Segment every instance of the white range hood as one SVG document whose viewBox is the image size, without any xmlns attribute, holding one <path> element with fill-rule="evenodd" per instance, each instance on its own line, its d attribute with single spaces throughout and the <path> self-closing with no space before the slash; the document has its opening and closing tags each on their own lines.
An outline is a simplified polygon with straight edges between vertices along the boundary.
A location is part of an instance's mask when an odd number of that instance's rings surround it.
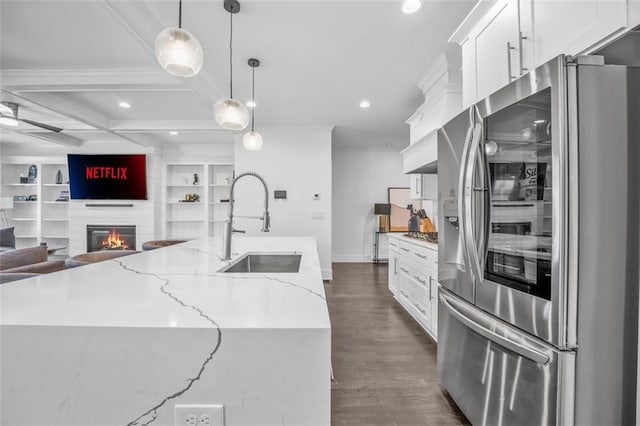
<svg viewBox="0 0 640 426">
<path fill-rule="evenodd" d="M 425 101 L 406 122 L 410 127 L 410 145 L 402 151 L 403 159 L 403 170 L 405 174 L 437 173 L 437 130 L 460 112 L 462 108 L 462 75 L 460 69 L 462 64 L 460 47 L 452 42 L 438 58 L 417 84 L 425 96 Z"/>
</svg>

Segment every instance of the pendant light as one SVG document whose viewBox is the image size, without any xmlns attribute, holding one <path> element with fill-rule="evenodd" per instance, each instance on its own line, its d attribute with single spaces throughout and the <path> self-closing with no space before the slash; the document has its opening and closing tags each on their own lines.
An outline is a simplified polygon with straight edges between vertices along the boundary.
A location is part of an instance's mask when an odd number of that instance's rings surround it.
<svg viewBox="0 0 640 426">
<path fill-rule="evenodd" d="M 179 12 L 178 27 L 173 27 L 167 28 L 160 32 L 155 41 L 155 51 L 156 57 L 160 65 L 170 74 L 182 77 L 190 77 L 196 75 L 201 69 L 203 62 L 203 53 L 201 45 L 195 37 L 189 32 L 182 28 L 182 0 L 179 0 Z"/>
<path fill-rule="evenodd" d="M 218 100 L 214 105 L 213 110 L 214 117 L 217 123 L 224 129 L 239 131 L 245 129 L 249 122 L 249 113 L 245 105 L 233 98 L 233 87 L 232 46 L 233 24 L 233 15 L 240 11 L 240 5 L 238 1 L 234 0 L 224 0 L 224 7 L 230 14 L 229 62 L 230 68 L 230 97 Z"/>
<path fill-rule="evenodd" d="M 251 114 L 251 131 L 244 134 L 243 139 L 243 145 L 247 150 L 252 151 L 257 151 L 261 150 L 263 143 L 263 139 L 259 132 L 254 131 L 255 98 L 255 68 L 260 67 L 260 61 L 254 58 L 248 59 L 248 64 L 252 69 L 252 96 L 251 100 L 254 106 L 252 107 Z"/>
</svg>

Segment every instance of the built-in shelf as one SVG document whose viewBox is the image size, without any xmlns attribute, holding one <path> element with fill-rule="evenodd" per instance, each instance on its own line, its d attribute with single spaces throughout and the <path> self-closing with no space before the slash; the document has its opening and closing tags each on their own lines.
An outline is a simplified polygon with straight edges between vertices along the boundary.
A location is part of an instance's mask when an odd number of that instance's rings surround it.
<svg viewBox="0 0 640 426">
<path fill-rule="evenodd" d="M 177 202 L 172 201 L 167 203 L 167 204 L 172 205 L 201 205 L 201 203 L 200 201 L 192 202 Z"/>
<path fill-rule="evenodd" d="M 208 186 L 213 187 L 229 188 L 232 186 L 229 184 L 211 184 Z"/>
<path fill-rule="evenodd" d="M 167 220 L 168 223 L 202 223 L 203 221 L 203 219 L 174 219 L 170 220 Z"/>
<path fill-rule="evenodd" d="M 60 235 L 43 235 L 42 239 L 43 238 L 50 239 L 69 239 L 69 237 L 68 236 Z"/>
<path fill-rule="evenodd" d="M 228 202 L 210 202 L 211 205 L 227 205 L 227 206 L 231 204 Z"/>
<path fill-rule="evenodd" d="M 68 176 L 65 163 L 61 158 L 59 163 L 42 162 L 34 157 L 32 162 L 28 158 L 4 156 L 2 160 L 0 175 L 4 196 L 21 197 L 37 196 L 35 200 L 14 200 L 13 218 L 8 218 L 15 230 L 17 241 L 16 248 L 22 248 L 32 246 L 42 239 L 47 234 L 55 234 L 56 239 L 68 238 L 69 229 L 67 216 L 68 208 L 49 207 L 49 205 L 69 205 L 68 201 L 52 201 L 69 191 Z M 19 183 L 19 178 L 27 175 L 32 166 L 35 166 L 38 172 L 38 178 L 30 182 Z M 58 172 L 63 173 L 62 180 L 57 180 Z M 58 181 L 68 183 L 54 183 Z"/>
<path fill-rule="evenodd" d="M 202 185 L 200 184 L 195 185 L 185 184 L 181 185 L 177 184 L 168 184 L 167 187 L 177 188 L 181 188 L 202 187 Z"/>
<path fill-rule="evenodd" d="M 211 220 L 208 222 L 215 223 L 222 223 L 226 222 L 227 219 L 218 219 L 216 220 Z"/>
</svg>

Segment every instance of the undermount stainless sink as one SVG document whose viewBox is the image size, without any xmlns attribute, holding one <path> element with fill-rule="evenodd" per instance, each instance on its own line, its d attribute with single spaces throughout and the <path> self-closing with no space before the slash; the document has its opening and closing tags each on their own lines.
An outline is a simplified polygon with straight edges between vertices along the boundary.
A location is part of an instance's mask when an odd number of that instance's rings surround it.
<svg viewBox="0 0 640 426">
<path fill-rule="evenodd" d="M 302 254 L 267 254 L 249 253 L 242 256 L 233 262 L 219 270 L 219 272 L 226 273 L 295 273 L 299 272 Z"/>
</svg>

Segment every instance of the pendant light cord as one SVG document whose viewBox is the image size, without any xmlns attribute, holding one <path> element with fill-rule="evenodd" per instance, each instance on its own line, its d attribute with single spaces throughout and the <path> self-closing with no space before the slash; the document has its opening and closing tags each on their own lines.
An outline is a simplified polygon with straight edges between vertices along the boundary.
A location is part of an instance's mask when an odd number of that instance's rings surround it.
<svg viewBox="0 0 640 426">
<path fill-rule="evenodd" d="M 251 110 L 251 132 L 254 132 L 254 112 L 256 107 L 255 96 L 255 67 L 252 67 L 252 98 L 253 106 Z"/>
<path fill-rule="evenodd" d="M 179 0 L 179 23 L 178 27 L 181 28 L 182 28 L 182 0 Z"/>
<path fill-rule="evenodd" d="M 233 13 L 229 13 L 230 17 L 230 38 L 229 47 L 230 55 L 229 53 L 230 75 L 230 98 L 233 99 L 233 84 L 232 80 L 233 76 L 232 57 L 232 49 L 233 27 Z"/>
</svg>

